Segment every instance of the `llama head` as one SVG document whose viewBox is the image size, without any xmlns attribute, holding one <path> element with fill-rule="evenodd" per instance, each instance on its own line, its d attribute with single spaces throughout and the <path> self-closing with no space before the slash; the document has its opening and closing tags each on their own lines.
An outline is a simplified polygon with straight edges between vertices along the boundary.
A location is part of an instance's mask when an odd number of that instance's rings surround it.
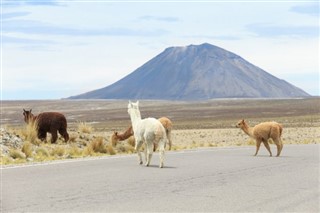
<svg viewBox="0 0 320 213">
<path fill-rule="evenodd" d="M 117 144 L 119 139 L 118 136 L 118 132 L 114 132 L 111 137 L 111 143 L 114 148 Z"/>
<path fill-rule="evenodd" d="M 28 124 L 34 117 L 35 116 L 31 113 L 32 109 L 28 110 L 30 111 L 23 109 L 23 111 L 24 121 Z"/>
<path fill-rule="evenodd" d="M 129 100 L 128 109 L 128 114 L 131 115 L 133 114 L 134 115 L 139 118 L 141 118 L 140 112 L 139 109 L 139 101 L 138 101 L 135 103 L 134 103 L 130 101 Z"/>
<path fill-rule="evenodd" d="M 243 119 L 239 121 L 238 122 L 236 125 L 236 127 L 241 128 L 243 128 L 245 125 L 245 120 Z"/>
</svg>

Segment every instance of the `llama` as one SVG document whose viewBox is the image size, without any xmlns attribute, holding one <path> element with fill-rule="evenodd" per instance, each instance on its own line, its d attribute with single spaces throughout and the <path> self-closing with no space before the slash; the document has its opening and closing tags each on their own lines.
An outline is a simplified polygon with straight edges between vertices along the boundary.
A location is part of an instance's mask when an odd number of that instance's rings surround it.
<svg viewBox="0 0 320 213">
<path fill-rule="evenodd" d="M 145 155 L 146 161 L 145 165 L 149 167 L 153 152 L 154 144 L 158 144 L 159 146 L 160 158 L 160 162 L 159 167 L 163 169 L 164 159 L 165 145 L 167 141 L 166 133 L 164 128 L 160 121 L 154 118 L 141 119 L 141 115 L 139 109 L 139 101 L 133 103 L 129 100 L 128 109 L 128 113 L 130 117 L 133 129 L 135 141 L 136 141 L 135 146 L 135 150 L 137 151 L 139 159 L 139 164 L 143 163 L 141 154 L 140 149 L 143 143 L 145 143 L 146 147 Z"/>
<path fill-rule="evenodd" d="M 277 147 L 277 155 L 275 156 L 279 157 L 283 147 L 283 144 L 281 138 L 283 128 L 282 125 L 276 122 L 264 122 L 257 125 L 251 128 L 245 120 L 241 120 L 237 123 L 236 127 L 240 128 L 249 136 L 255 139 L 256 141 L 256 153 L 253 155 L 255 156 L 257 155 L 262 141 L 263 143 L 270 154 L 270 158 L 272 155 L 268 141 L 270 138 L 273 140 Z"/>
<path fill-rule="evenodd" d="M 123 133 L 114 132 L 111 137 L 111 141 L 113 146 L 114 146 L 119 142 L 117 141 L 122 141 L 127 139 L 133 135 L 134 134 L 132 128 L 132 126 L 131 126 Z M 168 140 L 169 146 L 169 150 L 171 150 L 172 144 L 171 135 L 172 127 L 172 123 L 170 119 L 166 117 L 162 117 L 158 119 L 164 127 L 166 131 L 166 135 Z M 155 144 L 155 149 L 153 150 L 156 150 L 156 146 Z"/>
<path fill-rule="evenodd" d="M 63 114 L 56 112 L 47 112 L 41 113 L 36 116 L 31 113 L 32 110 L 28 111 L 24 109 L 23 110 L 24 120 L 27 124 L 36 122 L 37 127 L 38 137 L 41 141 L 46 139 L 47 132 L 48 132 L 52 135 L 51 142 L 51 143 L 55 143 L 58 137 L 57 132 L 58 130 L 60 134 L 60 135 L 64 137 L 65 142 L 69 141 L 69 136 L 67 132 L 67 122 L 65 117 Z"/>
<path fill-rule="evenodd" d="M 116 131 L 112 134 L 111 139 L 112 146 L 117 146 L 115 145 L 119 142 L 117 141 L 122 141 L 127 139 L 133 135 L 134 134 L 132 128 L 132 124 L 124 133 L 120 133 L 116 132 Z"/>
</svg>

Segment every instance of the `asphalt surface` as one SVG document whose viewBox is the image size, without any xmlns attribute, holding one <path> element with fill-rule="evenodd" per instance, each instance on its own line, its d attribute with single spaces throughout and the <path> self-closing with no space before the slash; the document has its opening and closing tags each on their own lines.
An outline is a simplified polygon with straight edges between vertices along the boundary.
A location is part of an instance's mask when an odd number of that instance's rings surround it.
<svg viewBox="0 0 320 213">
<path fill-rule="evenodd" d="M 1 168 L 1 212 L 122 212 L 219 212 L 223 211 L 236 212 L 320 212 L 319 163 L 319 151 L 320 145 L 286 145 L 281 157 L 269 157 L 266 149 L 262 146 L 257 157 L 253 157 L 255 147 L 216 148 L 181 152 L 167 152 L 164 169 L 158 168 L 159 160 L 158 154 L 154 154 L 150 167 L 138 165 L 137 156 L 108 157 L 97 159 L 57 162 L 50 164 L 41 164 L 18 167 L 11 167 Z M 272 150 L 275 154 L 275 146 L 271 145 Z"/>
</svg>

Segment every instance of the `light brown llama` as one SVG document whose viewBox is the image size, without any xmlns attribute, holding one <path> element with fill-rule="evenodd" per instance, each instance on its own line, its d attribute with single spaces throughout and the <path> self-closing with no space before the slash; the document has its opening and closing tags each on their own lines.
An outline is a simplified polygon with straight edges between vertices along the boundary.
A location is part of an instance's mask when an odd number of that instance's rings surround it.
<svg viewBox="0 0 320 213">
<path fill-rule="evenodd" d="M 117 141 L 122 141 L 127 139 L 130 137 L 134 134 L 132 127 L 131 125 L 127 130 L 123 133 L 114 132 L 112 136 L 111 135 L 111 140 L 112 146 L 117 146 L 115 145 L 119 142 Z M 169 144 L 169 150 L 171 150 L 172 144 L 171 136 L 172 126 L 173 126 L 172 123 L 170 119 L 166 117 L 162 117 L 158 119 L 164 127 L 165 129 Z M 154 148 L 155 150 L 156 148 L 156 144 Z"/>
<path fill-rule="evenodd" d="M 263 143 L 270 154 L 270 158 L 272 155 L 268 141 L 271 138 L 276 145 L 277 147 L 277 157 L 280 156 L 281 150 L 282 152 L 283 144 L 281 138 L 283 128 L 282 125 L 276 122 L 264 122 L 257 125 L 251 128 L 245 120 L 240 120 L 237 124 L 236 126 L 241 129 L 248 135 L 256 140 L 256 152 L 254 156 L 255 156 L 259 153 L 258 152 L 262 141 Z"/>
</svg>

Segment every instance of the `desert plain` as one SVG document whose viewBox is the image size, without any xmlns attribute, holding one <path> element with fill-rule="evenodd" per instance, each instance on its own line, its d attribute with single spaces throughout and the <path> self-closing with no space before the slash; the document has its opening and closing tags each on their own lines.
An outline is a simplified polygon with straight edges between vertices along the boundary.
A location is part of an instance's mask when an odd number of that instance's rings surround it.
<svg viewBox="0 0 320 213">
<path fill-rule="evenodd" d="M 159 118 L 164 116 L 169 118 L 173 123 L 172 138 L 173 147 L 175 151 L 205 147 L 250 146 L 254 146 L 256 142 L 235 126 L 240 119 L 245 119 L 252 126 L 265 121 L 275 121 L 281 123 L 284 128 L 282 139 L 285 144 L 320 144 L 320 98 L 314 98 L 280 99 L 220 99 L 205 101 L 171 101 L 149 100 L 140 100 L 139 105 L 142 118 L 152 117 Z M 51 111 L 61 112 L 66 116 L 68 123 L 68 130 L 71 140 L 66 144 L 60 137 L 57 143 L 50 146 L 76 145 L 79 152 L 93 140 L 98 137 L 105 147 L 111 145 L 110 137 L 114 131 L 122 132 L 128 128 L 131 124 L 127 110 L 128 100 L 39 100 L 31 101 L 1 101 L 1 127 L 21 138 L 21 133 L 26 126 L 23 119 L 23 109 L 31 110 L 35 115 L 42 112 Z M 124 150 L 118 147 L 112 154 L 131 153 L 135 152 L 132 148 Z M 79 124 L 84 124 L 91 129 L 86 133 L 80 133 Z M 58 158 L 71 157 L 64 150 Z M 50 134 L 44 143 L 46 147 L 50 145 Z M 33 157 L 27 158 L 21 162 L 33 161 Z M 272 152 L 276 153 L 275 145 L 271 145 Z M 127 144 L 127 141 L 123 141 L 116 145 Z M 252 147 L 252 151 L 248 155 L 254 154 L 255 147 Z M 93 156 L 92 152 L 87 152 L 87 156 Z M 107 150 L 101 154 L 111 154 Z M 33 143 L 35 147 L 42 145 Z M 14 159 L 9 162 L 14 164 Z M 260 149 L 266 149 L 262 145 Z"/>
</svg>

